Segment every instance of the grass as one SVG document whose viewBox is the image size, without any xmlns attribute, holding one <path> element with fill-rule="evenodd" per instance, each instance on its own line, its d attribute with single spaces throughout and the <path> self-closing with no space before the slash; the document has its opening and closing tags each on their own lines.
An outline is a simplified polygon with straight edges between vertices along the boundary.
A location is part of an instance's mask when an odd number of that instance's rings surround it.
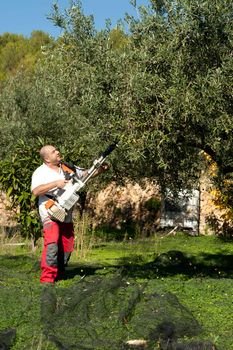
<svg viewBox="0 0 233 350">
<path fill-rule="evenodd" d="M 187 310 L 189 310 L 204 330 L 196 339 L 208 340 L 216 344 L 218 350 L 233 350 L 232 319 L 233 291 L 232 279 L 233 275 L 233 244 L 213 236 L 192 237 L 184 234 L 178 234 L 174 236 L 157 236 L 149 239 L 120 242 L 100 242 L 92 247 L 84 259 L 80 260 L 77 252 L 73 253 L 67 273 L 68 280 L 59 282 L 55 288 L 61 305 L 70 302 L 66 295 L 70 293 L 76 284 L 83 280 L 91 281 L 98 276 L 106 279 L 119 272 L 130 283 L 134 283 L 140 286 L 144 285 L 144 291 L 145 295 L 172 293 Z M 0 256 L 0 332 L 9 329 L 16 329 L 16 337 L 11 348 L 13 350 L 23 349 L 44 350 L 63 349 L 49 339 L 45 330 L 45 324 L 41 319 L 41 294 L 43 286 L 39 285 L 39 263 L 41 248 L 33 255 L 27 246 L 7 247 L 7 252 L 1 245 Z M 160 348 L 155 346 L 154 350 Z"/>
</svg>

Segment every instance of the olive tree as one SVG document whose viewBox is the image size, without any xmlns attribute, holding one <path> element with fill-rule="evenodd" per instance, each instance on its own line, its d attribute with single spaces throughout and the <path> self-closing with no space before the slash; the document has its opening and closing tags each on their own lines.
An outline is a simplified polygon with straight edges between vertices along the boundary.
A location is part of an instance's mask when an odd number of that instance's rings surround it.
<svg viewBox="0 0 233 350">
<path fill-rule="evenodd" d="M 143 178 L 149 177 L 158 181 L 162 187 L 181 188 L 191 188 L 197 184 L 202 168 L 206 165 L 202 154 L 207 154 L 217 167 L 215 179 L 222 186 L 223 180 L 231 174 L 233 165 L 232 156 L 232 76 L 232 22 L 233 4 L 228 0 L 221 0 L 201 2 L 197 0 L 161 1 L 151 0 L 150 6 L 139 8 L 140 17 L 136 19 L 128 16 L 119 24 L 116 33 L 107 24 L 104 30 L 96 31 L 93 16 L 83 16 L 81 1 L 73 1 L 70 8 L 61 13 L 55 4 L 51 16 L 52 21 L 62 29 L 63 33 L 53 46 L 45 48 L 33 76 L 16 76 L 10 80 L 0 94 L 0 116 L 3 127 L 1 144 L 7 146 L 7 150 L 14 152 L 14 140 L 17 134 L 32 145 L 36 137 L 40 136 L 46 141 L 57 145 L 68 159 L 80 162 L 82 166 L 88 166 L 90 160 L 110 142 L 118 138 L 119 142 L 118 151 L 112 155 L 112 175 L 116 179 L 130 178 L 139 181 Z M 11 143 L 7 143 L 7 134 Z M 128 30 L 123 26 L 127 24 Z"/>
</svg>

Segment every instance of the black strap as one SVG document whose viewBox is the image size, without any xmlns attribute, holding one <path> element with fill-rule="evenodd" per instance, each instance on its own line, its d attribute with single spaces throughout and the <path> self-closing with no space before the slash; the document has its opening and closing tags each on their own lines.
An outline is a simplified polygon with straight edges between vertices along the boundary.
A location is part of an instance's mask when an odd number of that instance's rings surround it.
<svg viewBox="0 0 233 350">
<path fill-rule="evenodd" d="M 46 194 L 45 196 L 49 198 L 50 199 L 55 199 L 55 196 L 53 195 Z"/>
<path fill-rule="evenodd" d="M 62 163 L 74 172 L 76 172 L 76 168 L 74 164 L 72 163 L 64 162 Z"/>
</svg>

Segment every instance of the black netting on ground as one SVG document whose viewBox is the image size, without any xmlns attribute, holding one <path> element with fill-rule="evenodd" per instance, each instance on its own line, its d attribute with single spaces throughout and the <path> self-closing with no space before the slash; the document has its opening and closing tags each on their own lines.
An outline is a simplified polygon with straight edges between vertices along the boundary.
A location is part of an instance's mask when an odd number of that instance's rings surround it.
<svg viewBox="0 0 233 350">
<path fill-rule="evenodd" d="M 10 349 L 14 342 L 16 335 L 16 330 L 14 329 L 7 329 L 5 330 L 0 332 L 0 350 L 6 350 Z"/>
<path fill-rule="evenodd" d="M 88 277 L 80 279 L 80 274 L 72 274 L 72 279 L 59 283 L 54 286 L 43 286 L 38 283 L 40 270 L 37 262 L 24 256 L 10 257 L 0 257 L 0 350 L 58 350 L 88 349 L 95 350 L 145 349 L 152 350 L 213 350 L 217 348 L 203 339 L 202 329 L 189 310 L 183 306 L 172 293 L 158 294 L 156 290 L 156 279 L 146 279 L 147 283 L 139 283 L 136 276 L 140 277 L 139 272 L 136 267 L 126 267 L 116 274 L 111 269 L 107 270 L 92 267 L 84 270 Z M 105 274 L 94 275 L 93 272 Z"/>
<path fill-rule="evenodd" d="M 198 336 L 202 331 L 200 326 L 189 311 L 178 300 L 175 296 L 169 293 L 162 295 L 155 293 L 148 294 L 145 290 L 146 284 L 141 285 L 124 279 L 118 274 L 110 277 L 93 276 L 73 283 L 69 288 L 58 288 L 51 286 L 44 286 L 41 297 L 41 319 L 46 337 L 55 344 L 59 350 L 85 349 L 96 350 L 116 350 L 133 348 L 138 349 L 142 348 L 166 350 L 212 350 L 216 349 L 212 343 L 197 341 L 191 341 L 192 337 Z M 136 347 L 137 341 L 129 343 L 126 342 L 140 339 L 145 341 Z"/>
</svg>

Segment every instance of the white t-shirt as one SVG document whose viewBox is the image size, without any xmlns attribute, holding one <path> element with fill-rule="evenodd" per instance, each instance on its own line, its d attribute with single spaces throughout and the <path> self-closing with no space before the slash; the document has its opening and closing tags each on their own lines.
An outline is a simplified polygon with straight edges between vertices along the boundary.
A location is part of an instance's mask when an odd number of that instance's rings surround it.
<svg viewBox="0 0 233 350">
<path fill-rule="evenodd" d="M 60 168 L 59 172 L 57 172 L 49 167 L 44 163 L 42 165 L 37 168 L 34 172 L 32 176 L 31 185 L 31 191 L 37 187 L 41 185 L 42 185 L 65 178 L 65 175 L 60 166 Z M 44 195 L 39 196 L 39 212 L 42 222 L 49 220 L 49 217 L 47 213 L 47 209 L 45 208 L 45 204 L 48 200 L 49 199 L 46 195 L 50 196 L 57 195 L 61 195 L 64 191 L 64 189 L 62 189 L 54 188 L 50 190 Z M 76 173 L 78 178 L 81 179 L 84 171 L 85 170 L 77 167 L 76 168 Z M 67 214 L 65 221 L 66 222 L 72 222 L 72 209 L 70 209 Z"/>
</svg>

